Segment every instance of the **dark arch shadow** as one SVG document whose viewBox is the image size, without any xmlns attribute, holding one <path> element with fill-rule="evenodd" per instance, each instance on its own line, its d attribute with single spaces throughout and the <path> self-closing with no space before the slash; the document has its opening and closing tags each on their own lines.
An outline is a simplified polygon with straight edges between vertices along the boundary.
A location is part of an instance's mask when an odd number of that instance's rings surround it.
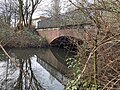
<svg viewBox="0 0 120 90">
<path fill-rule="evenodd" d="M 83 43 L 84 42 L 80 39 L 74 37 L 68 36 L 61 36 L 53 40 L 50 44 L 51 46 L 63 48 L 68 50 L 75 51 L 76 50 L 78 45 L 82 45 Z"/>
<path fill-rule="evenodd" d="M 57 60 L 61 62 L 63 64 L 67 66 L 67 64 L 66 59 L 71 58 L 75 57 L 74 56 L 74 54 L 64 49 L 59 48 L 55 47 L 51 47 L 50 49 L 55 58 L 57 58 Z"/>
</svg>

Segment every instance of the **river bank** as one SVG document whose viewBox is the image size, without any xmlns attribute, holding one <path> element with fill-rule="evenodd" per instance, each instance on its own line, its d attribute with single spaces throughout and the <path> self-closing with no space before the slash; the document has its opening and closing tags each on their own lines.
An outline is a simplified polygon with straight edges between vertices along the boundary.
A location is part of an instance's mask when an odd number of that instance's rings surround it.
<svg viewBox="0 0 120 90">
<path fill-rule="evenodd" d="M 27 30 L 25 30 L 17 32 L 16 32 L 13 30 L 2 30 L 4 29 L 0 30 L 0 39 L 1 43 L 4 47 L 15 48 L 25 48 L 30 47 L 34 48 L 43 47 L 48 47 L 49 45 L 45 39 L 46 38 L 43 38 L 40 36 L 36 34 L 38 33 Z"/>
</svg>

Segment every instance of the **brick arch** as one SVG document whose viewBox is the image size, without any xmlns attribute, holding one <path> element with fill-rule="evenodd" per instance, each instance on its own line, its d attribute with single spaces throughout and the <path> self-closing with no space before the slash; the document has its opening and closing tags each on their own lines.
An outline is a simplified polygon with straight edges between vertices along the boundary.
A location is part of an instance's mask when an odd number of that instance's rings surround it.
<svg viewBox="0 0 120 90">
<path fill-rule="evenodd" d="M 52 40 L 50 44 L 53 44 L 60 40 L 61 43 L 61 41 L 65 42 L 67 41 L 71 43 L 75 43 L 75 42 L 79 43 L 79 45 L 83 44 L 83 39 L 82 41 L 79 37 L 79 39 L 75 37 L 69 36 L 68 36 L 62 35 L 64 36 L 60 36 L 53 39 L 53 42 Z M 66 41 L 64 41 L 64 40 L 65 40 Z"/>
<path fill-rule="evenodd" d="M 81 38 L 79 31 L 80 30 L 74 29 L 65 29 L 53 28 L 50 28 L 46 29 L 38 29 L 37 31 L 39 35 L 45 38 L 47 39 L 45 40 L 47 40 L 49 44 L 54 40 L 59 37 L 64 36 L 69 36 L 79 39 Z"/>
</svg>

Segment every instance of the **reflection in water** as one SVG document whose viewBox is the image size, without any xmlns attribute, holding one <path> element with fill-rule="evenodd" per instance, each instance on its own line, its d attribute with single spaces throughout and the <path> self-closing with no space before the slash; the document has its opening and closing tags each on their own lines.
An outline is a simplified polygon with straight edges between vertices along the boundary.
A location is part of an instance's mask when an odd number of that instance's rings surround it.
<svg viewBox="0 0 120 90">
<path fill-rule="evenodd" d="M 4 54 L 0 52 L 0 60 L 3 60 L 1 61 L 0 62 L 0 90 L 63 90 L 66 83 L 68 79 L 67 78 L 68 74 L 70 74 L 71 70 L 69 70 L 66 66 L 65 61 L 65 57 L 60 56 L 58 53 L 58 51 L 56 52 L 53 50 L 47 49 L 43 48 L 45 49 L 38 49 L 40 50 L 32 49 L 13 49 L 8 51 L 12 58 L 13 59 L 19 64 L 19 67 L 15 67 L 14 64 L 13 65 Z M 56 58 L 59 57 L 58 59 Z M 60 50 L 59 52 L 61 52 Z M 54 51 L 54 55 L 53 53 Z M 63 54 L 63 51 L 62 52 Z M 64 54 L 65 56 L 65 53 Z M 61 58 L 63 59 L 60 59 Z"/>
<path fill-rule="evenodd" d="M 31 62 L 33 60 L 29 59 L 25 60 L 21 59 L 20 61 L 19 59 L 20 68 L 20 72 L 19 76 L 15 85 L 15 90 L 44 90 L 44 88 L 42 88 L 39 82 L 35 76 L 32 69 Z"/>
<path fill-rule="evenodd" d="M 58 61 L 63 62 L 61 63 L 67 66 L 66 63 L 66 59 L 72 57 L 74 57 L 73 53 L 70 52 L 72 51 L 66 51 L 66 49 L 63 49 L 55 47 L 53 48 L 54 47 L 50 48 L 51 53 L 52 51 L 53 56 L 57 58 Z"/>
</svg>

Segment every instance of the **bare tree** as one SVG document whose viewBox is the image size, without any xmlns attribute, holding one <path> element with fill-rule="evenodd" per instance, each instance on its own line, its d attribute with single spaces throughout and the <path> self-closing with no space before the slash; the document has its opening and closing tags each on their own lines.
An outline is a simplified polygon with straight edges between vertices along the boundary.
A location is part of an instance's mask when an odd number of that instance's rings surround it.
<svg viewBox="0 0 120 90">
<path fill-rule="evenodd" d="M 40 3 L 42 0 L 24 0 L 24 3 L 23 0 L 18 0 L 19 2 L 19 11 L 20 19 L 19 23 L 20 27 L 24 27 L 22 26 L 29 27 L 30 29 L 32 22 L 32 18 L 33 14 L 35 11 L 37 7 Z"/>
<path fill-rule="evenodd" d="M 74 62 L 75 63 L 72 68 L 75 68 L 76 73 L 75 75 L 75 79 L 69 83 L 68 84 L 67 90 L 85 90 L 88 88 L 91 90 L 106 90 L 119 89 L 120 81 L 119 72 L 120 74 L 119 66 L 120 65 L 116 64 L 120 62 L 120 56 L 119 58 L 120 50 L 118 50 L 120 46 L 120 24 L 118 20 L 120 19 L 118 16 L 120 15 L 120 1 L 118 0 L 94 0 L 94 2 L 88 2 L 88 0 L 82 0 L 82 2 L 78 0 L 69 0 L 75 7 L 83 13 L 85 17 L 88 17 L 91 22 L 94 26 L 96 28 L 92 29 L 84 28 L 86 33 L 88 37 L 86 41 L 86 39 L 84 39 L 85 41 L 84 46 L 78 46 L 79 51 L 78 55 L 77 60 L 71 62 L 73 63 Z M 86 52 L 87 50 L 89 55 L 86 55 Z"/>
<path fill-rule="evenodd" d="M 52 13 L 54 18 L 57 19 L 59 18 L 61 9 L 60 4 L 60 0 L 52 0 L 52 6 L 51 10 L 52 8 Z"/>
<path fill-rule="evenodd" d="M 10 27 L 12 19 L 17 17 L 16 15 L 14 18 L 15 13 L 17 15 L 18 10 L 17 7 L 18 5 L 16 1 L 12 0 L 4 0 L 6 1 L 1 1 L 0 4 L 0 12 L 2 13 L 0 13 L 3 19 L 3 22 L 9 25 Z"/>
</svg>

